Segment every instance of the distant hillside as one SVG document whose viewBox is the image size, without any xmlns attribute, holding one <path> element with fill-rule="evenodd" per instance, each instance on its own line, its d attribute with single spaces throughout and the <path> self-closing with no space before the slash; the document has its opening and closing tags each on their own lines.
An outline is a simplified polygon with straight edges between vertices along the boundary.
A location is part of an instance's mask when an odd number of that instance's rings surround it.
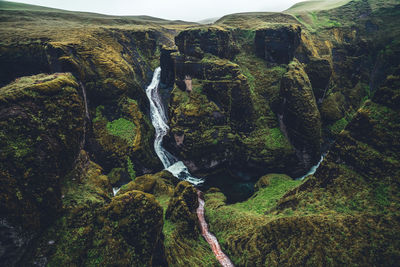
<svg viewBox="0 0 400 267">
<path fill-rule="evenodd" d="M 167 24 L 197 24 L 197 23 L 178 20 L 168 20 L 144 15 L 132 16 L 118 16 L 106 15 L 97 13 L 83 12 L 71 11 L 40 6 L 27 4 L 4 1 L 0 1 L 0 11 L 8 11 L 9 13 L 22 14 L 29 12 L 35 12 L 36 14 L 40 13 L 41 16 L 53 16 L 55 13 L 68 15 L 64 18 L 70 17 L 72 19 L 84 20 L 85 22 L 102 23 L 112 23 L 113 20 L 119 24 L 122 22 L 140 24 L 144 23 Z"/>
<path fill-rule="evenodd" d="M 338 7 L 350 2 L 350 0 L 323 0 L 319 1 L 306 1 L 297 3 L 285 11 L 283 12 L 292 13 L 305 11 L 310 12 L 308 11 L 322 10 L 326 10 Z"/>
</svg>

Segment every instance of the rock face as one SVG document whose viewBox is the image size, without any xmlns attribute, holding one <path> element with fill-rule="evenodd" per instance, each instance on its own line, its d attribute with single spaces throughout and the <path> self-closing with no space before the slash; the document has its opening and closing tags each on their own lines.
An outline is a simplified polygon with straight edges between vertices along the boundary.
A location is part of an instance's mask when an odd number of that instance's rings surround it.
<svg viewBox="0 0 400 267">
<path fill-rule="evenodd" d="M 300 63 L 296 62 L 292 62 L 289 66 L 289 70 L 283 77 L 281 84 L 281 95 L 283 99 L 283 108 L 282 112 L 283 120 L 283 126 L 286 130 L 289 138 L 297 151 L 297 156 L 298 156 L 303 168 L 310 168 L 318 159 L 320 154 L 321 134 L 321 120 L 320 115 L 309 79 Z"/>
<path fill-rule="evenodd" d="M 121 187 L 117 195 L 125 194 L 124 193 L 132 190 L 136 190 L 151 194 L 158 196 L 159 195 L 173 195 L 173 188 L 178 184 L 179 180 L 175 177 L 168 171 L 165 170 L 155 174 L 149 174 L 134 178 L 136 179 Z"/>
<path fill-rule="evenodd" d="M 325 59 L 318 58 L 312 57 L 307 64 L 305 68 L 306 73 L 309 78 L 316 100 L 323 98 L 326 92 L 332 74 L 332 70 L 329 61 Z"/>
<path fill-rule="evenodd" d="M 305 182 L 283 194 L 282 198 L 275 202 L 271 196 L 280 191 L 280 186 L 290 180 L 284 179 L 279 186 L 274 185 L 267 176 L 260 179 L 257 185 L 258 193 L 247 201 L 233 205 L 225 205 L 226 198 L 220 193 L 206 194 L 206 199 L 210 228 L 220 240 L 224 240 L 223 247 L 232 257 L 237 265 L 267 266 L 289 266 L 308 265 L 312 266 L 341 265 L 367 265 L 372 264 L 377 266 L 396 265 L 399 260 L 399 208 L 400 132 L 399 105 L 400 71 L 395 71 L 393 75 L 389 75 L 372 99 L 364 104 L 344 130 L 338 136 L 336 141 L 314 176 L 309 177 Z M 257 206 L 256 211 L 263 207 L 262 214 L 248 211 Z"/>
<path fill-rule="evenodd" d="M 102 170 L 100 166 L 89 160 L 87 152 L 82 151 L 75 168 L 64 180 L 62 190 L 63 215 L 50 227 L 43 231 L 40 237 L 34 240 L 26 253 L 19 263 L 23 265 L 30 265 L 37 261 L 44 264 L 60 266 L 84 266 L 99 265 L 108 266 L 116 264 L 123 266 L 156 266 L 163 263 L 163 253 L 161 232 L 163 223 L 161 207 L 152 195 L 140 191 L 132 190 L 111 198 L 111 186 L 106 176 L 102 174 Z"/>
<path fill-rule="evenodd" d="M 175 42 L 179 49 L 179 52 L 188 56 L 200 58 L 204 57 L 204 53 L 209 53 L 216 56 L 223 58 L 232 58 L 237 52 L 237 51 L 233 44 L 232 38 L 230 32 L 222 28 L 214 27 L 209 27 L 205 29 L 198 29 L 183 31 L 176 36 Z"/>
<path fill-rule="evenodd" d="M 198 174 L 210 171 L 230 161 L 235 147 L 236 132 L 249 132 L 252 127 L 252 121 L 247 118 L 254 116 L 248 83 L 246 77 L 242 75 L 237 65 L 227 60 L 216 57 L 209 54 L 201 60 L 184 54 L 173 54 L 176 87 L 171 94 L 169 109 L 169 113 L 171 132 L 168 141 L 167 146 L 186 162 L 191 171 Z M 185 80 L 187 76 L 191 77 L 192 92 L 186 92 Z M 193 36 L 197 38 L 200 33 L 183 34 L 183 36 Z M 179 44 L 179 35 L 176 42 Z M 195 39 L 189 42 L 196 42 Z M 190 30 L 196 32 L 199 30 Z"/>
<path fill-rule="evenodd" d="M 276 28 L 272 28 L 260 29 L 256 31 L 255 40 L 255 51 L 257 56 L 262 58 L 269 62 L 281 64 L 288 64 L 293 58 L 296 50 L 300 43 L 301 35 L 301 28 L 297 25 L 290 25 L 288 26 L 281 26 Z"/>
<path fill-rule="evenodd" d="M 196 210 L 198 206 L 198 201 L 196 189 L 189 183 L 185 181 L 181 181 L 176 187 L 173 195 L 169 202 L 168 207 L 166 211 L 165 218 L 174 222 L 179 223 L 180 234 L 191 237 L 195 237 L 199 234 L 198 229 L 198 221 L 196 213 Z"/>
<path fill-rule="evenodd" d="M 1 138 L 0 143 L 1 150 L 0 154 L 1 208 L 1 218 L 5 218 L 10 224 L 22 226 L 26 229 L 37 229 L 51 221 L 61 209 L 60 195 L 60 180 L 72 167 L 74 161 L 78 155 L 84 132 L 84 105 L 79 94 L 81 90 L 78 83 L 72 75 L 67 73 L 59 73 L 50 75 L 40 75 L 24 77 L 0 89 L 0 134 Z"/>
<path fill-rule="evenodd" d="M 19 259 L 23 252 L 17 248 L 22 248 L 35 232 L 50 224 L 62 209 L 60 186 L 61 180 L 71 168 L 78 155 L 84 135 L 84 106 L 79 94 L 81 90 L 75 78 L 70 73 L 57 73 L 50 75 L 41 74 L 33 76 L 23 77 L 4 87 L 0 88 L 0 173 L 0 217 L 2 224 L 0 234 L 8 244 L 1 242 L 0 246 L 2 252 L 0 256 L 1 261 L 11 264 Z"/>
</svg>

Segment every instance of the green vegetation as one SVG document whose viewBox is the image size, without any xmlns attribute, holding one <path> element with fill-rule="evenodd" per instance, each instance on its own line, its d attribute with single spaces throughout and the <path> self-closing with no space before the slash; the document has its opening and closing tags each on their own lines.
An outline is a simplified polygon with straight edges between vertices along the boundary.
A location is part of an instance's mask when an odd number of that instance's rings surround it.
<svg viewBox="0 0 400 267">
<path fill-rule="evenodd" d="M 133 142 L 135 135 L 135 131 L 136 127 L 135 124 L 128 120 L 124 118 L 120 118 L 118 119 L 107 123 L 106 128 L 107 126 L 107 129 L 112 135 L 120 137 L 128 141 L 129 142 Z"/>
<path fill-rule="evenodd" d="M 332 134 L 335 135 L 339 134 L 346 126 L 348 123 L 347 119 L 344 116 L 343 118 L 333 123 L 332 125 L 328 126 L 329 129 Z"/>
<path fill-rule="evenodd" d="M 285 175 L 272 175 L 268 177 L 269 185 L 263 188 L 254 193 L 254 195 L 246 201 L 226 206 L 238 211 L 255 213 L 262 215 L 268 213 L 269 210 L 276 205 L 277 201 L 288 191 L 302 182 L 300 181 L 293 180 Z"/>
<path fill-rule="evenodd" d="M 269 133 L 266 137 L 266 141 L 265 146 L 270 149 L 274 149 L 291 146 L 287 139 L 282 133 L 280 129 L 281 128 L 271 128 L 273 129 L 269 129 Z"/>
<path fill-rule="evenodd" d="M 134 181 L 136 177 L 136 172 L 135 172 L 133 164 L 130 158 L 128 156 L 127 158 L 127 163 L 126 161 L 127 166 L 127 170 L 130 177 L 132 181 Z"/>
</svg>

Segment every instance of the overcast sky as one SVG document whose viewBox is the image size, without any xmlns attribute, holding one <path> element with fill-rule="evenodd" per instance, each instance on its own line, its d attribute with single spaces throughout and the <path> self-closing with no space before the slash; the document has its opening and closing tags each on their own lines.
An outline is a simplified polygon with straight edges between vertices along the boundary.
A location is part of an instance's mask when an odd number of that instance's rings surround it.
<svg viewBox="0 0 400 267">
<path fill-rule="evenodd" d="M 162 18 L 176 20 L 198 21 L 204 19 L 218 17 L 228 14 L 241 12 L 260 11 L 282 11 L 302 0 L 208 0 L 115 0 L 17 0 L 13 2 L 18 2 L 38 5 L 75 11 L 82 11 L 93 12 L 112 15 L 147 15 Z"/>
</svg>

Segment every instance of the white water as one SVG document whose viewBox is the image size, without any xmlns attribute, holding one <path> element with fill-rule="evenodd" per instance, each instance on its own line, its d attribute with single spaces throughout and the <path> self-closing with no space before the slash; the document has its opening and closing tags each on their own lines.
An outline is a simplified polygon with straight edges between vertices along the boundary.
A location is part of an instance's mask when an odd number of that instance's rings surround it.
<svg viewBox="0 0 400 267">
<path fill-rule="evenodd" d="M 297 180 L 302 180 L 309 176 L 314 174 L 320 165 L 323 160 L 325 155 L 323 154 L 322 153 L 320 160 L 316 165 L 312 166 L 308 172 L 304 175 L 298 178 L 295 179 Z"/>
<path fill-rule="evenodd" d="M 202 184 L 204 180 L 192 176 L 187 168 L 182 161 L 179 161 L 171 154 L 162 147 L 162 140 L 169 130 L 165 113 L 158 90 L 158 87 L 160 79 L 161 68 L 159 66 L 154 72 L 152 81 L 145 91 L 150 103 L 150 111 L 152 123 L 156 132 L 154 144 L 155 151 L 162 162 L 166 170 L 170 171 L 173 175 L 179 179 L 188 181 L 192 184 L 197 185 Z M 202 235 L 209 244 L 213 252 L 217 259 L 223 267 L 229 267 L 234 266 L 228 257 L 223 253 L 215 236 L 209 232 L 207 222 L 205 221 L 204 210 L 204 201 L 201 197 L 201 192 L 197 190 L 199 206 L 196 210 L 201 227 Z"/>
<path fill-rule="evenodd" d="M 187 167 L 170 153 L 163 148 L 162 144 L 163 138 L 169 131 L 169 127 L 167 123 L 167 119 L 162 103 L 158 88 L 160 80 L 161 68 L 159 67 L 155 69 L 152 80 L 150 84 L 146 90 L 146 94 L 149 100 L 150 104 L 150 110 L 151 120 L 156 132 L 155 136 L 154 147 L 155 151 L 162 163 L 165 169 L 169 170 L 174 176 L 182 180 L 185 180 L 195 185 L 200 185 L 205 181 L 199 178 L 193 177 L 189 172 Z"/>
<path fill-rule="evenodd" d="M 112 188 L 113 192 L 113 195 L 116 196 L 116 195 L 119 191 L 121 188 L 119 187 L 114 187 Z"/>
</svg>

